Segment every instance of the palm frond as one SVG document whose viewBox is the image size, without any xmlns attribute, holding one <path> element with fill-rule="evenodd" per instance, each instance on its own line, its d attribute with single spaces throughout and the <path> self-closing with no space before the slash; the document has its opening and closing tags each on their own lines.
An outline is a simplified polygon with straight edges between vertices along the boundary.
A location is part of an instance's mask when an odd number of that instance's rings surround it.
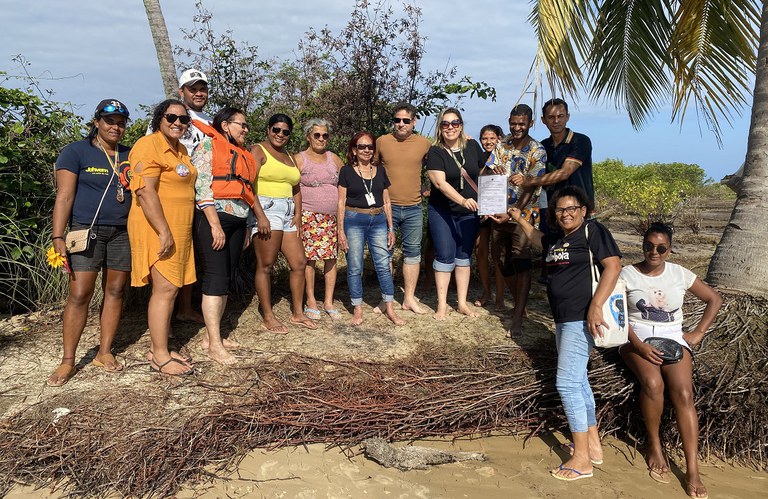
<svg viewBox="0 0 768 499">
<path fill-rule="evenodd" d="M 692 98 L 698 111 L 720 142 L 720 120 L 724 119 L 729 125 L 734 115 L 745 105 L 750 94 L 751 77 L 756 66 L 756 55 L 760 14 L 755 0 L 686 0 L 680 2 L 674 17 L 675 25 L 671 41 L 672 70 L 674 79 L 673 102 L 673 119 L 683 120 Z"/>
<path fill-rule="evenodd" d="M 671 15 L 672 9 L 669 0 L 606 0 L 600 6 L 588 63 L 589 73 L 588 83 L 593 98 L 613 101 L 616 107 L 626 109 L 633 127 L 641 128 L 672 90 L 669 74 L 670 59 L 668 49 L 672 31 Z"/>
</svg>

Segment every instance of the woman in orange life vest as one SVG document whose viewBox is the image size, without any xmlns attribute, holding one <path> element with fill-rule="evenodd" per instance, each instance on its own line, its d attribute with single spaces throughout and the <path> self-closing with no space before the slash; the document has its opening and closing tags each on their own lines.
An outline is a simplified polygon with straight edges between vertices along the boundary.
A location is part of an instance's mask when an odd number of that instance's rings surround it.
<svg viewBox="0 0 768 499">
<path fill-rule="evenodd" d="M 256 202 L 252 186 L 257 174 L 256 164 L 252 154 L 243 147 L 248 129 L 243 111 L 226 106 L 214 116 L 212 126 L 196 120 L 193 124 L 207 136 L 196 148 L 191 158 L 199 173 L 195 185 L 196 209 L 193 228 L 195 247 L 200 254 L 202 266 L 202 310 L 207 332 L 201 343 L 211 359 L 224 364 L 233 364 L 237 359 L 227 350 L 240 346 L 235 342 L 221 337 L 220 325 L 229 292 L 230 283 L 239 261 L 245 240 L 247 227 L 246 220 L 252 209 L 258 218 L 265 218 L 260 204 Z"/>
</svg>

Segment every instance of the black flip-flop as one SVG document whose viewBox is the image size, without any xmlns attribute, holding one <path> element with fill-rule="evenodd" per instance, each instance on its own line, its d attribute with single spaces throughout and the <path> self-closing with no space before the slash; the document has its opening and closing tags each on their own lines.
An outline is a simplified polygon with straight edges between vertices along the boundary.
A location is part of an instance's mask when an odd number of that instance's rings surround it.
<svg viewBox="0 0 768 499">
<path fill-rule="evenodd" d="M 153 359 L 150 364 L 150 371 L 156 373 L 167 375 L 178 376 L 186 376 L 190 375 L 194 373 L 194 369 L 190 368 L 186 371 L 179 373 L 167 373 L 162 371 L 163 368 L 172 362 L 175 362 L 184 366 L 185 367 L 189 367 L 183 362 L 170 356 L 170 359 L 161 365 L 157 364 Z M 154 367 L 152 364 L 153 364 L 159 367 Z"/>
</svg>

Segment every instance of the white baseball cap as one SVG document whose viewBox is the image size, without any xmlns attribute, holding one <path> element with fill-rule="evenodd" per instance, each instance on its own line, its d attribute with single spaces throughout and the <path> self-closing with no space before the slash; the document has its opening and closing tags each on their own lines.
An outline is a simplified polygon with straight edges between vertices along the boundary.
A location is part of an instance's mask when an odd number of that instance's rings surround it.
<svg viewBox="0 0 768 499">
<path fill-rule="evenodd" d="M 201 71 L 197 69 L 192 68 L 187 70 L 183 72 L 179 80 L 179 89 L 187 85 L 192 84 L 196 82 L 201 81 L 208 83 L 207 75 Z"/>
</svg>

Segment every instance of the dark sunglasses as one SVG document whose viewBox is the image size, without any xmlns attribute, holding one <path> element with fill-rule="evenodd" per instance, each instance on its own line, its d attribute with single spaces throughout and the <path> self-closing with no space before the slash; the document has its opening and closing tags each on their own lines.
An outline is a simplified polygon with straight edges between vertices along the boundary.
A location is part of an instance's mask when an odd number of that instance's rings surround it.
<svg viewBox="0 0 768 499">
<path fill-rule="evenodd" d="M 281 135 L 288 138 L 291 134 L 291 130 L 287 129 L 283 129 L 279 127 L 275 126 L 271 128 L 272 133 L 276 135 L 283 134 Z"/>
<path fill-rule="evenodd" d="M 393 118 L 393 120 L 392 120 L 394 124 L 398 124 L 402 122 L 404 124 L 411 124 L 413 120 L 410 118 Z"/>
<path fill-rule="evenodd" d="M 171 113 L 167 113 L 163 115 L 169 124 L 173 124 L 178 119 L 182 125 L 188 125 L 192 118 L 188 115 L 178 115 Z"/>
<path fill-rule="evenodd" d="M 102 113 L 112 113 L 116 112 L 122 114 L 126 116 L 129 114 L 127 109 L 110 104 L 104 107 L 99 111 Z"/>
<path fill-rule="evenodd" d="M 656 246 L 649 242 L 647 241 L 643 243 L 643 251 L 646 252 L 651 252 L 655 249 L 658 254 L 661 255 L 665 254 L 669 249 L 667 246 L 661 245 Z"/>
<path fill-rule="evenodd" d="M 456 120 L 448 121 L 442 121 L 441 120 L 440 125 L 442 129 L 448 129 L 449 127 L 456 128 L 457 128 L 462 125 L 462 121 L 457 119 Z"/>
<path fill-rule="evenodd" d="M 315 140 L 320 140 L 321 138 L 324 140 L 328 140 L 329 137 L 329 133 L 322 133 L 316 132 L 312 134 L 312 135 Z"/>
<path fill-rule="evenodd" d="M 229 121 L 230 124 L 236 124 L 240 126 L 241 128 L 245 129 L 249 129 L 249 127 L 247 123 L 245 122 Z"/>
<path fill-rule="evenodd" d="M 362 151 L 364 150 L 368 150 L 373 151 L 375 147 L 373 144 L 356 144 L 355 147 L 358 150 Z"/>
</svg>

